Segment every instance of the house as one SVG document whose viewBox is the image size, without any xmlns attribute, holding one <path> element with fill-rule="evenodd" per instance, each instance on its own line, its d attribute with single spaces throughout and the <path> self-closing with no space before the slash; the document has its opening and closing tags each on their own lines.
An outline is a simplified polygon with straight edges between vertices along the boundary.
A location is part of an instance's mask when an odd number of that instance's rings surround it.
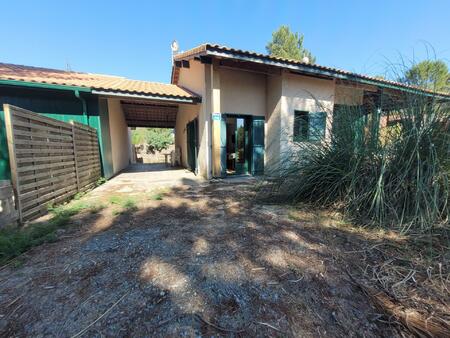
<svg viewBox="0 0 450 338">
<path fill-rule="evenodd" d="M 177 144 L 182 150 L 184 166 L 189 163 L 189 148 L 196 144 L 197 164 L 198 171 L 205 177 L 223 177 L 230 173 L 249 173 L 253 175 L 275 172 L 283 160 L 281 157 L 292 144 L 293 140 L 300 141 L 313 141 L 317 138 L 328 138 L 334 114 L 349 106 L 363 106 L 367 111 L 391 109 L 400 106 L 404 93 L 419 93 L 432 96 L 432 93 L 399 83 L 299 61 L 294 61 L 212 44 L 205 44 L 198 47 L 176 55 L 172 75 L 172 83 L 195 93 L 202 98 L 202 103 L 177 119 Z M 198 142 L 185 143 L 184 127 L 194 120 L 198 130 Z M 307 132 L 313 127 L 318 133 Z M 381 103 L 381 92 L 386 102 Z M 442 94 L 448 99 L 450 95 Z"/>
<path fill-rule="evenodd" d="M 36 112 L 66 122 L 73 120 L 96 128 L 98 132 L 103 175 L 108 179 L 128 166 L 130 162 L 130 150 L 129 127 L 158 127 L 175 128 L 177 114 L 181 111 L 198 104 L 202 98 L 176 85 L 132 80 L 121 77 L 65 71 L 34 67 L 5 64 L 0 64 L 0 180 L 10 180 L 10 174 L 7 143 L 4 123 L 3 104 L 10 104 Z"/>
<path fill-rule="evenodd" d="M 0 64 L 0 109 L 5 102 L 62 120 L 75 120 L 95 127 L 98 131 L 103 174 L 107 179 L 127 167 L 130 160 L 129 127 L 159 127 L 174 128 L 176 146 L 180 152 L 181 165 L 195 171 L 206 179 L 236 174 L 258 175 L 276 168 L 282 160 L 281 155 L 291 144 L 293 139 L 306 141 L 329 136 L 333 115 L 345 106 L 364 106 L 368 109 L 385 109 L 379 99 L 382 92 L 394 99 L 408 92 L 430 95 L 434 94 L 407 85 L 319 65 L 296 61 L 210 44 L 203 45 L 175 55 L 172 69 L 171 84 L 132 80 L 120 77 L 5 64 Z M 9 171 L 6 142 L 4 130 L 0 129 L 0 180 L 9 179 Z M 319 134 L 307 133 L 312 124 Z"/>
</svg>

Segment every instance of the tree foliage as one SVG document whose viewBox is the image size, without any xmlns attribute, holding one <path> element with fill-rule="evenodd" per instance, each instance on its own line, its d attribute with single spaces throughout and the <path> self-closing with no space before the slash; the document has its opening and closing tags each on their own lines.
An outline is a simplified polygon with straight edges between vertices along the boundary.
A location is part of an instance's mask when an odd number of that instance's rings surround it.
<svg viewBox="0 0 450 338">
<path fill-rule="evenodd" d="M 160 151 L 166 149 L 170 145 L 174 143 L 173 130 L 166 128 L 137 128 L 132 131 L 131 137 L 131 141 L 133 145 L 142 144 L 148 144 L 150 149 L 153 150 Z"/>
<path fill-rule="evenodd" d="M 272 56 L 296 60 L 301 60 L 305 57 L 308 57 L 311 63 L 315 63 L 316 59 L 309 50 L 305 49 L 303 45 L 304 35 L 297 32 L 292 32 L 288 26 L 282 25 L 280 28 L 272 33 L 272 40 L 267 44 L 266 49 L 268 53 Z"/>
<path fill-rule="evenodd" d="M 403 81 L 408 84 L 418 86 L 427 89 L 435 91 L 450 91 L 450 75 L 448 67 L 446 63 L 440 60 L 425 60 L 413 66 L 406 72 L 405 77 Z"/>
</svg>

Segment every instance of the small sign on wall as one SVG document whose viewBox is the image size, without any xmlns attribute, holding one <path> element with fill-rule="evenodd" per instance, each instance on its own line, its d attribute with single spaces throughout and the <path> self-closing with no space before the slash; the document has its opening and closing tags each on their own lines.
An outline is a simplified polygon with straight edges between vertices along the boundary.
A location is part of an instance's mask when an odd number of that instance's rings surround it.
<svg viewBox="0 0 450 338">
<path fill-rule="evenodd" d="M 212 113 L 212 120 L 215 121 L 220 121 L 221 119 L 221 113 Z"/>
</svg>

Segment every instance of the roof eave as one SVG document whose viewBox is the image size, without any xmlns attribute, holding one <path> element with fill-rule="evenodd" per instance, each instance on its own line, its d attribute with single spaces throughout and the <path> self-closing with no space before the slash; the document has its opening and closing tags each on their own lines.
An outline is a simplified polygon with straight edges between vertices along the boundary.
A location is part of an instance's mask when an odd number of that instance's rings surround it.
<svg viewBox="0 0 450 338">
<path fill-rule="evenodd" d="M 125 92 L 121 91 L 117 91 L 99 90 L 93 89 L 92 94 L 103 96 L 122 98 L 143 99 L 160 101 L 171 102 L 192 104 L 196 104 L 201 102 L 201 97 L 188 97 L 176 96 L 157 94 L 135 93 Z"/>
<path fill-rule="evenodd" d="M 319 69 L 313 65 L 304 65 L 293 62 L 278 60 L 274 60 L 269 57 L 258 55 L 253 56 L 246 53 L 241 53 L 223 49 L 214 45 L 206 44 L 196 48 L 196 52 L 184 56 L 182 52 L 178 57 L 177 60 L 186 59 L 190 59 L 204 55 L 209 56 L 226 58 L 268 65 L 292 70 L 310 75 L 317 75 L 344 80 L 350 81 L 391 89 L 443 99 L 450 99 L 450 94 L 448 95 L 441 93 L 435 93 L 405 86 L 397 85 L 386 81 L 369 79 L 364 76 L 359 76 L 356 74 L 344 74 L 330 70 Z"/>
</svg>

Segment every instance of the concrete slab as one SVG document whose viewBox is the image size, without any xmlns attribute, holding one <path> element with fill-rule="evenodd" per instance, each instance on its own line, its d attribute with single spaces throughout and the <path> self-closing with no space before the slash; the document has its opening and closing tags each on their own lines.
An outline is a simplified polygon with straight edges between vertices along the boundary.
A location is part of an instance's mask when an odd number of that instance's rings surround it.
<svg viewBox="0 0 450 338">
<path fill-rule="evenodd" d="M 163 164 L 132 164 L 122 172 L 91 192 L 91 195 L 103 195 L 110 193 L 128 193 L 130 194 L 148 192 L 162 188 L 186 185 L 195 186 L 200 186 L 208 183 L 207 182 L 187 169 L 183 168 L 178 168 L 168 167 Z"/>
</svg>

